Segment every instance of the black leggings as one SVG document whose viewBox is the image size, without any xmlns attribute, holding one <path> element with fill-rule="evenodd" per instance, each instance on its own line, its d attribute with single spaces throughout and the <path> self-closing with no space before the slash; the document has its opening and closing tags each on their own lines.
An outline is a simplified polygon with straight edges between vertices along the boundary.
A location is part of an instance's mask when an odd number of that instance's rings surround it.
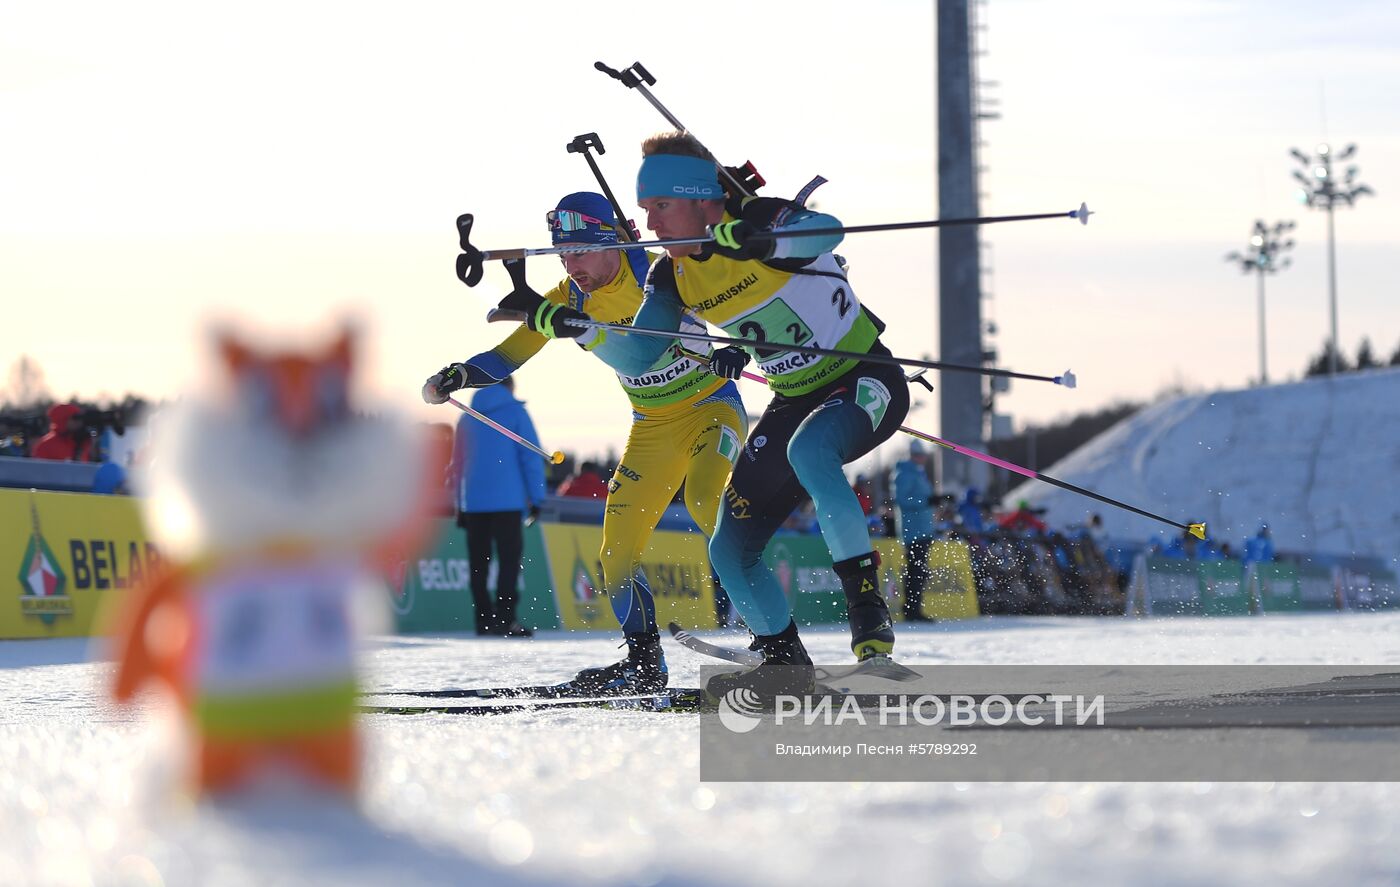
<svg viewBox="0 0 1400 887">
<path fill-rule="evenodd" d="M 924 591 L 931 576 L 928 564 L 928 558 L 932 541 L 932 537 L 921 537 L 908 540 L 905 544 L 906 562 L 906 572 L 904 581 L 905 597 L 905 615 L 921 614 Z"/>
<path fill-rule="evenodd" d="M 828 549 L 835 562 L 869 552 L 872 547 L 864 513 L 841 467 L 865 455 L 896 432 L 909 408 L 908 387 L 899 366 L 863 362 L 838 380 L 815 392 L 795 398 L 775 396 L 752 431 L 726 489 L 717 526 L 709 548 L 712 563 L 736 609 L 753 631 L 764 636 L 782 632 L 791 621 L 791 610 L 780 583 L 762 559 L 763 550 L 779 526 L 806 496 L 811 495 Z"/>
<path fill-rule="evenodd" d="M 470 569 L 470 583 L 478 630 L 504 629 L 516 621 L 519 598 L 517 586 L 523 552 L 523 514 L 519 511 L 499 511 L 495 512 L 467 512 L 458 514 L 458 525 L 465 529 Z M 498 561 L 495 605 L 488 594 L 488 576 L 494 548 Z"/>
</svg>

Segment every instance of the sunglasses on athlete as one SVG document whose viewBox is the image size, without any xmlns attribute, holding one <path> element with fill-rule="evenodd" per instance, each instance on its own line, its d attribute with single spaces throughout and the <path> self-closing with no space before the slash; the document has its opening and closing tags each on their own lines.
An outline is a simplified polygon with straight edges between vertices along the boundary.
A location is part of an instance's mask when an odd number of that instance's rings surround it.
<svg viewBox="0 0 1400 887">
<path fill-rule="evenodd" d="M 614 226 L 612 222 L 606 221 L 575 211 L 555 209 L 545 213 L 548 226 L 551 230 L 558 229 L 566 233 L 575 231 L 586 230 L 589 225 L 599 225 L 610 229 Z"/>
</svg>

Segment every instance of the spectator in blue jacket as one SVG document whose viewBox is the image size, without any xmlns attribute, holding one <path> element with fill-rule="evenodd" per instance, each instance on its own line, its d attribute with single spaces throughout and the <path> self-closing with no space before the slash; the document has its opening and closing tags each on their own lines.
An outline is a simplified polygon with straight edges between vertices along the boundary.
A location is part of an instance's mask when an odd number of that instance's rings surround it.
<svg viewBox="0 0 1400 887">
<path fill-rule="evenodd" d="M 456 491 L 457 525 L 465 530 L 470 568 L 470 582 L 478 634 L 528 638 L 533 632 L 518 622 L 518 582 L 523 552 L 523 523 L 526 513 L 534 520 L 546 496 L 544 463 L 540 457 L 465 413 L 458 422 L 452 465 Z M 514 396 L 512 378 L 475 391 L 471 407 L 538 446 L 538 436 L 523 403 Z M 488 577 L 494 549 L 497 566 L 496 598 L 494 604 L 488 592 Z"/>
<path fill-rule="evenodd" d="M 1244 547 L 1244 563 L 1259 562 L 1272 562 L 1275 557 L 1274 546 L 1268 524 L 1262 524 L 1257 534 L 1245 540 Z"/>
<path fill-rule="evenodd" d="M 1164 558 L 1177 559 L 1181 560 L 1190 559 L 1194 552 L 1188 552 L 1186 548 L 1184 539 L 1180 536 L 1172 536 L 1166 544 L 1160 549 L 1159 556 Z"/>
<path fill-rule="evenodd" d="M 1207 561 L 1222 560 L 1226 559 L 1226 554 L 1214 540 L 1208 539 L 1207 540 L 1199 541 L 1196 547 L 1195 559 L 1203 561 Z"/>
<path fill-rule="evenodd" d="M 970 533 L 981 533 L 984 528 L 980 498 L 978 488 L 969 488 L 966 492 L 962 501 L 958 506 L 958 514 L 964 530 Z"/>
<path fill-rule="evenodd" d="M 916 440 L 910 443 L 908 459 L 896 463 L 894 470 L 893 491 L 897 512 L 899 534 L 905 549 L 904 606 L 904 618 L 908 621 L 933 621 L 924 615 L 922 607 L 924 590 L 929 579 L 928 556 L 934 533 L 933 510 L 936 498 L 928 472 L 928 455 L 921 443 Z"/>
</svg>

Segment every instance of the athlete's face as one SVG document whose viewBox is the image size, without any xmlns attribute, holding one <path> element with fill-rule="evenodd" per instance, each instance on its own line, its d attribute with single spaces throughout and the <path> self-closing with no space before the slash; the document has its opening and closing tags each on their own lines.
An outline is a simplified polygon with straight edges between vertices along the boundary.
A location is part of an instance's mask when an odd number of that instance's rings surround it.
<svg viewBox="0 0 1400 887">
<path fill-rule="evenodd" d="M 723 218 L 723 202 L 718 200 L 679 199 L 668 197 L 653 197 L 639 200 L 639 205 L 647 213 L 646 226 L 660 239 L 680 239 L 706 236 L 706 226 L 716 224 Z M 699 251 L 700 244 L 666 247 L 667 252 L 673 257 L 693 254 Z"/>
<path fill-rule="evenodd" d="M 617 250 L 562 254 L 560 258 L 566 272 L 581 291 L 589 293 L 610 283 L 617 276 L 620 258 Z"/>
</svg>

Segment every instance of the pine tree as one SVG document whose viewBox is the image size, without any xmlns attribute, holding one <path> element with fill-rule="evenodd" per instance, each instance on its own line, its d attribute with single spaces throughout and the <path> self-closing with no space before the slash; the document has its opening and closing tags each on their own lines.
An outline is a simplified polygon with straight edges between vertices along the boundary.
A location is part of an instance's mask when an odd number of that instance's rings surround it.
<svg viewBox="0 0 1400 887">
<path fill-rule="evenodd" d="M 1394 366 L 1400 366 L 1400 345 L 1398 345 L 1395 351 L 1392 355 L 1389 361 L 1389 365 Z"/>
<path fill-rule="evenodd" d="M 1369 337 L 1365 337 L 1361 342 L 1358 350 L 1356 362 L 1356 370 L 1362 370 L 1373 368 L 1380 365 L 1374 356 L 1372 347 Z"/>
<path fill-rule="evenodd" d="M 1323 343 L 1322 352 L 1309 363 L 1304 374 L 1305 377 L 1325 376 L 1329 373 L 1330 357 L 1332 351 L 1330 339 Z M 1344 354 L 1338 354 L 1338 373 L 1350 372 L 1352 368 Z"/>
</svg>

